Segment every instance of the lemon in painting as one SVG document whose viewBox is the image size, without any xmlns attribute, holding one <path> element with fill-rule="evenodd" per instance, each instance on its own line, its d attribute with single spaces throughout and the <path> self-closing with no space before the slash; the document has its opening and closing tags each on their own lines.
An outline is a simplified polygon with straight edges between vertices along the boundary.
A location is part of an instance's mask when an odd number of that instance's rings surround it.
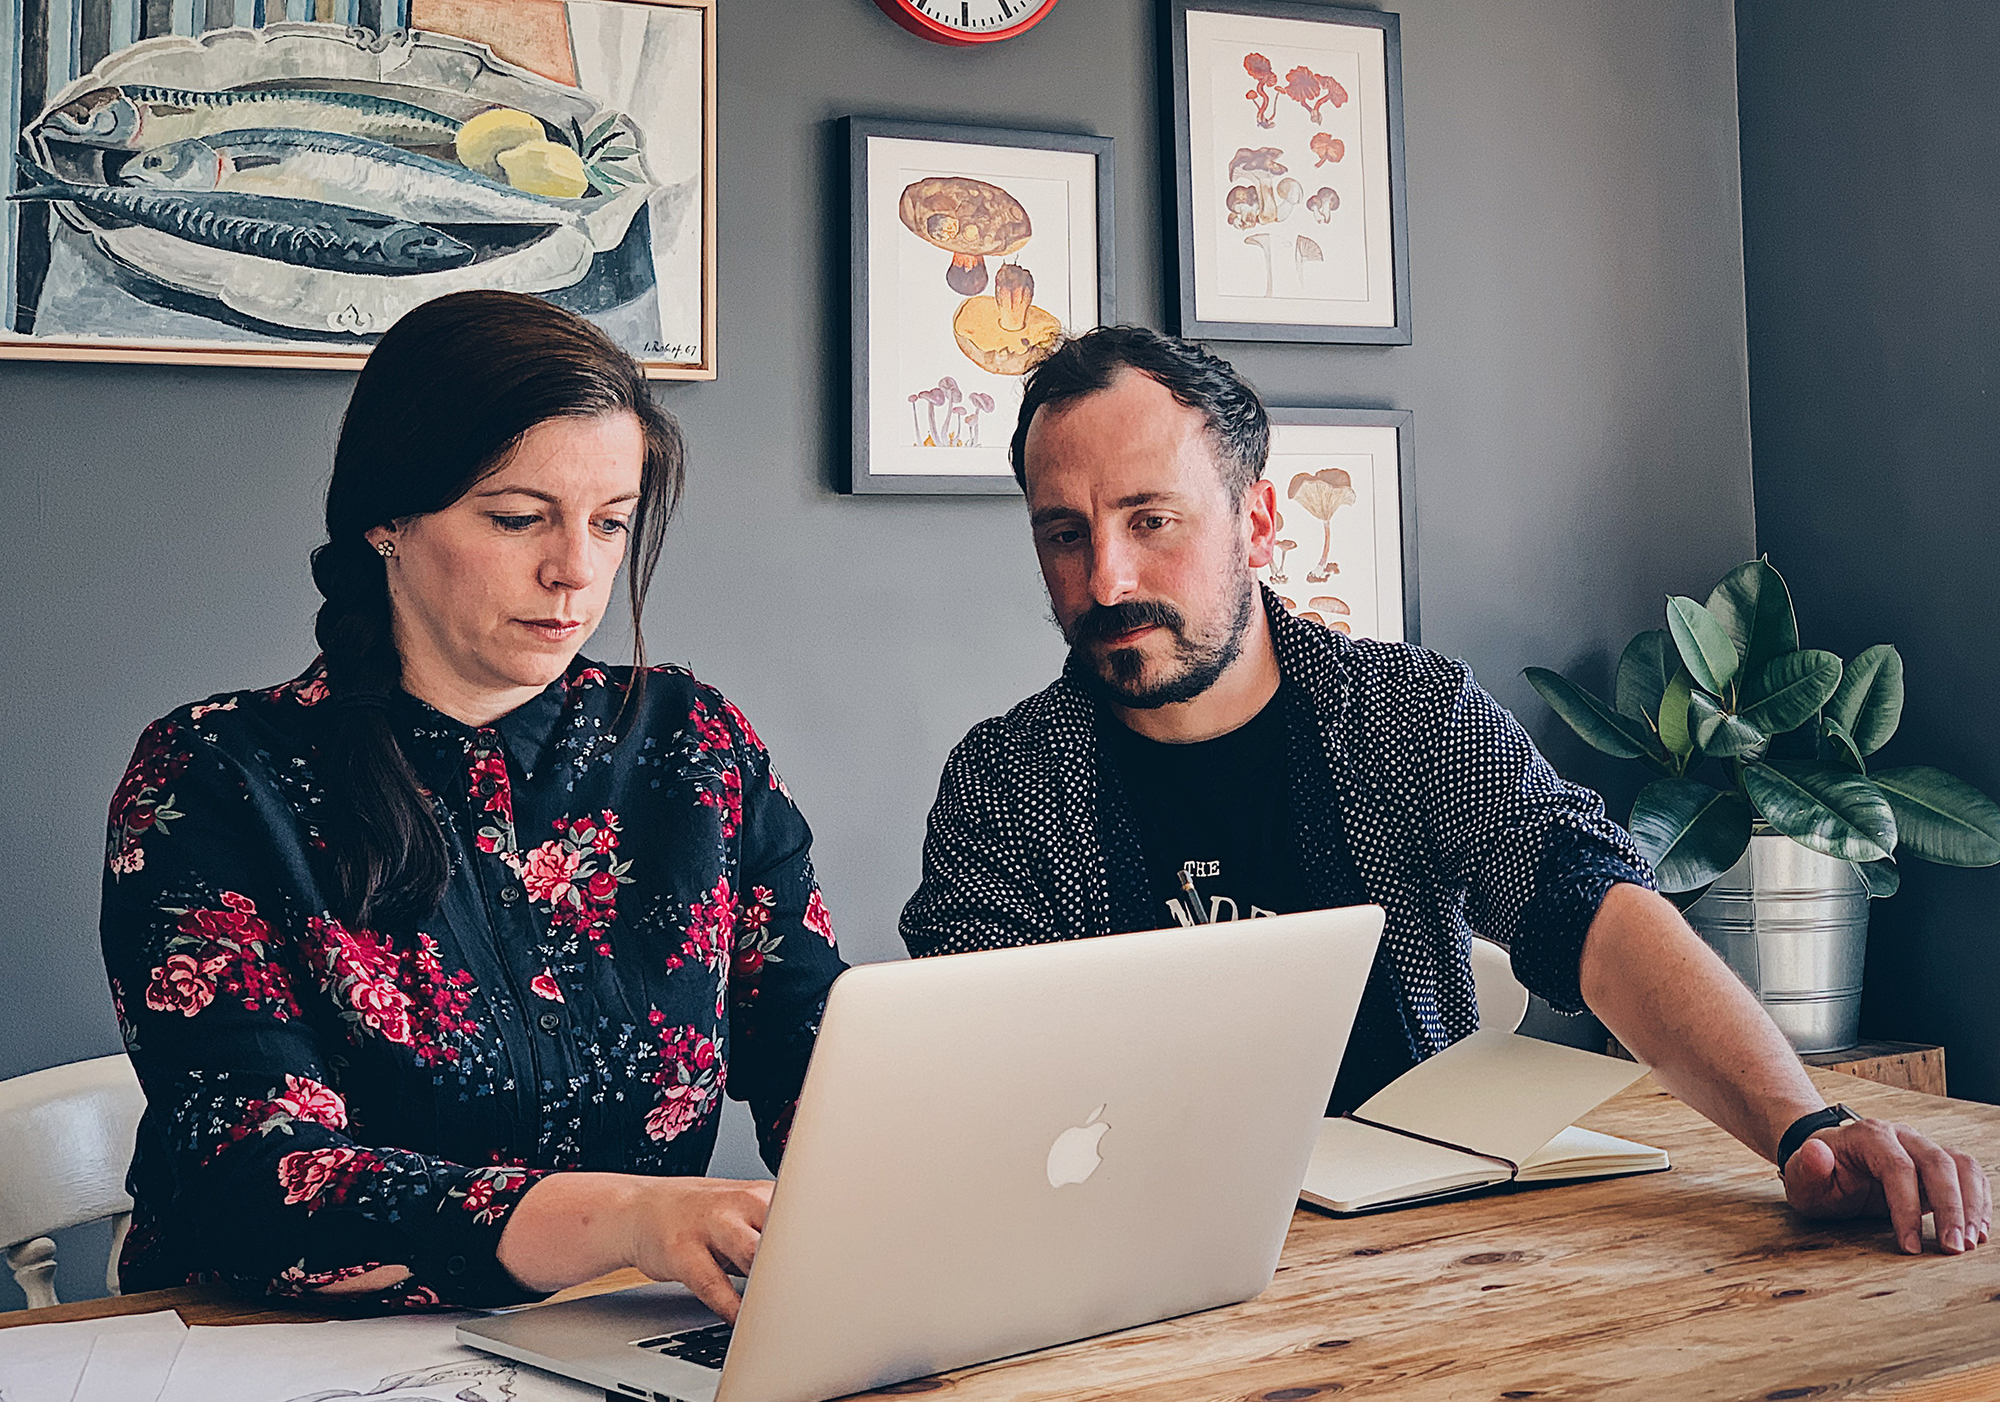
<svg viewBox="0 0 2000 1402">
<path fill-rule="evenodd" d="M 461 127 L 455 141 L 455 153 L 463 166 L 496 179 L 503 179 L 503 171 L 496 159 L 500 153 L 525 143 L 542 139 L 545 133 L 542 123 L 530 114 L 514 109 L 501 107 L 490 109 L 473 117 Z"/>
<path fill-rule="evenodd" d="M 500 153 L 497 159 L 509 184 L 522 191 L 547 197 L 570 198 L 582 196 L 590 187 L 580 156 L 569 147 L 546 139 L 539 139 L 523 143 Z"/>
</svg>

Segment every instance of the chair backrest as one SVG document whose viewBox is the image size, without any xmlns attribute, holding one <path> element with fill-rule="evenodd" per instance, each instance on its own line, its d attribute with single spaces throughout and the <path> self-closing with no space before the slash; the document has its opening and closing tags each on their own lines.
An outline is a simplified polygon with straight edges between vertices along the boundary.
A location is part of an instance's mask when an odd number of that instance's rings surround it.
<svg viewBox="0 0 2000 1402">
<path fill-rule="evenodd" d="M 1498 943 L 1476 934 L 1471 941 L 1471 959 L 1481 1028 L 1517 1029 L 1526 1014 L 1529 1002 L 1529 991 L 1514 976 L 1508 951 Z"/>
<path fill-rule="evenodd" d="M 91 1220 L 118 1218 L 106 1286 L 117 1293 L 116 1263 L 132 1203 L 124 1187 L 145 1098 L 127 1056 L 116 1055 L 62 1065 L 0 1082 L 0 1242 L 32 1308 L 55 1303 L 53 1233 Z"/>
</svg>

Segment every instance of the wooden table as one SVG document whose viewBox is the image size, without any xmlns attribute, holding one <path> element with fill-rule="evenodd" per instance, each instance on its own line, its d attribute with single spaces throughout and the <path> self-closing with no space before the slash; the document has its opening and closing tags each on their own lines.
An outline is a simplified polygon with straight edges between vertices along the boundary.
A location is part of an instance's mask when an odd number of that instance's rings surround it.
<svg viewBox="0 0 2000 1402">
<path fill-rule="evenodd" d="M 880 1395 L 948 1391 L 951 1402 L 1193 1402 L 1305 1402 L 1309 1399 L 1517 1399 L 1669 1402 L 1865 1398 L 1894 1402 L 1993 1402 L 2000 1397 L 2000 1239 L 1961 1257 L 1899 1255 L 1883 1222 L 1808 1225 L 1789 1215 L 1772 1169 L 1646 1080 L 1609 1102 L 1583 1123 L 1667 1148 L 1677 1167 L 1670 1173 L 1493 1195 L 1357 1219 L 1298 1212 L 1273 1286 L 1247 1303 L 890 1388 Z M 1870 1114 L 1903 1119 L 2000 1166 L 2000 1108 L 1892 1089 L 1831 1071 L 1811 1071 L 1824 1094 Z M 174 1306 L 192 1323 L 226 1322 L 232 1310 L 210 1293 L 170 1291 L 11 1315 L 9 1324 Z M 275 1311 L 235 1304 L 233 1317 L 271 1319 Z"/>
</svg>

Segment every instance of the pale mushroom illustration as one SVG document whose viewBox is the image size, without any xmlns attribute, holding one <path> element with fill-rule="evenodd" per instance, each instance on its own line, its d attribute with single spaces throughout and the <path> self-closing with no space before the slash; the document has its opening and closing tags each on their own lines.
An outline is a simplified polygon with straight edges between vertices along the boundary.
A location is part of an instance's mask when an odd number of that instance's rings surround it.
<svg viewBox="0 0 2000 1402">
<path fill-rule="evenodd" d="M 934 387 L 908 396 L 913 410 L 913 424 L 916 417 L 915 405 L 920 402 L 926 404 L 929 427 L 928 435 L 918 426 L 918 446 L 939 446 L 940 440 L 936 415 L 937 408 L 947 403 L 947 397 L 941 387 Z"/>
<path fill-rule="evenodd" d="M 1288 499 L 1296 500 L 1324 526 L 1324 540 L 1319 565 L 1307 573 L 1306 583 L 1322 583 L 1338 571 L 1338 565 L 1331 561 L 1331 519 L 1341 507 L 1354 504 L 1357 499 L 1350 475 L 1343 469 L 1329 467 L 1310 474 L 1298 474 L 1292 479 L 1287 493 Z"/>
<path fill-rule="evenodd" d="M 1274 125 L 1278 79 L 1274 68 L 1267 57 L 1257 52 L 1245 56 L 1243 66 L 1256 85 L 1244 96 L 1256 105 L 1256 123 L 1260 128 L 1269 129 Z"/>
<path fill-rule="evenodd" d="M 965 424 L 968 437 L 965 446 L 979 447 L 978 426 L 981 415 L 993 411 L 996 402 L 991 396 L 975 391 L 968 395 L 969 408 L 965 417 Z"/>
<path fill-rule="evenodd" d="M 1322 224 L 1330 223 L 1334 212 L 1340 208 L 1340 199 L 1337 191 L 1329 187 L 1323 187 L 1306 200 L 1307 207 Z"/>
<path fill-rule="evenodd" d="M 944 443 L 950 446 L 958 446 L 959 436 L 956 421 L 963 413 L 959 407 L 964 397 L 958 382 L 952 376 L 943 376 L 937 388 L 945 395 L 946 413 L 944 436 Z"/>
<path fill-rule="evenodd" d="M 1303 188 L 1296 179 L 1285 178 L 1288 169 L 1282 162 L 1282 149 L 1274 147 L 1239 148 L 1229 163 L 1227 177 L 1232 182 L 1248 176 L 1250 184 L 1232 186 L 1226 198 L 1228 220 L 1234 227 L 1246 229 L 1258 223 L 1275 223 L 1283 219 L 1304 196 Z M 1254 207 L 1251 202 L 1252 192 L 1255 197 Z"/>
<path fill-rule="evenodd" d="M 1301 283 L 1303 283 L 1305 265 L 1309 263 L 1325 263 L 1324 253 L 1319 244 L 1303 234 L 1295 236 L 1295 270 Z"/>
<path fill-rule="evenodd" d="M 1338 108 L 1346 103 L 1348 95 L 1344 87 L 1333 78 L 1312 72 L 1308 67 L 1301 65 L 1291 69 L 1279 91 L 1304 107 L 1315 124 L 1321 124 L 1323 107 L 1329 103 Z"/>
<path fill-rule="evenodd" d="M 907 186 L 899 199 L 898 217 L 915 235 L 953 255 L 945 278 L 953 290 L 970 297 L 986 289 L 988 279 L 984 258 L 1014 253 L 1032 236 L 1032 225 L 1024 206 L 999 186 L 967 177 L 926 177 Z"/>
<path fill-rule="evenodd" d="M 1352 635 L 1351 624 L 1341 621 L 1341 617 L 1351 617 L 1351 610 L 1346 602 L 1335 596 L 1315 596 L 1308 601 L 1308 608 L 1323 625 L 1342 633 Z M 1329 619 L 1324 615 L 1338 615 Z"/>
<path fill-rule="evenodd" d="M 1003 265 L 994 276 L 994 295 L 969 297 L 954 315 L 952 326 L 958 348 L 976 364 L 996 375 L 1022 375 L 1052 352 L 1062 330 L 1059 318 L 1032 303 L 1035 279 L 1025 266 Z"/>
<path fill-rule="evenodd" d="M 1315 167 L 1331 162 L 1337 163 L 1343 159 L 1345 150 L 1344 141 L 1328 133 L 1323 132 L 1313 135 L 1308 146 L 1317 158 Z"/>
<path fill-rule="evenodd" d="M 1289 582 L 1287 576 L 1283 573 L 1284 559 L 1288 552 L 1297 548 L 1297 542 L 1287 539 L 1280 539 L 1275 542 L 1275 554 L 1271 569 L 1270 579 L 1272 583 L 1281 584 Z"/>
<path fill-rule="evenodd" d="M 1270 242 L 1271 236 L 1269 230 L 1245 237 L 1244 243 L 1258 247 L 1263 251 L 1266 270 L 1266 286 L 1262 295 L 1269 297 L 1273 295 L 1273 273 Z"/>
</svg>

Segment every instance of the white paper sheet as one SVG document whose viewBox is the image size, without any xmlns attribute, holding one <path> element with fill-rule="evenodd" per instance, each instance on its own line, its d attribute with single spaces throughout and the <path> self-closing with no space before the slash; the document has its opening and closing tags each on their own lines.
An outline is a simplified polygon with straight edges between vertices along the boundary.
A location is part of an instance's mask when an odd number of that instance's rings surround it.
<svg viewBox="0 0 2000 1402">
<path fill-rule="evenodd" d="M 334 1402 L 338 1399 L 365 1398 L 378 1402 L 602 1402 L 603 1391 L 457 1344 L 454 1331 L 463 1314 L 443 1314 L 315 1324 L 191 1328 L 159 1402 Z"/>
<path fill-rule="evenodd" d="M 70 1402 L 155 1402 L 164 1388 L 188 1330 L 173 1311 L 135 1317 L 144 1327 L 131 1327 L 98 1333 Z"/>
<path fill-rule="evenodd" d="M 72 1402 L 95 1345 L 102 1339 L 177 1340 L 185 1329 L 172 1310 L 147 1314 L 24 1326 L 0 1331 L 0 1402 Z M 121 1402 L 152 1402 L 155 1393 L 128 1393 Z"/>
</svg>

